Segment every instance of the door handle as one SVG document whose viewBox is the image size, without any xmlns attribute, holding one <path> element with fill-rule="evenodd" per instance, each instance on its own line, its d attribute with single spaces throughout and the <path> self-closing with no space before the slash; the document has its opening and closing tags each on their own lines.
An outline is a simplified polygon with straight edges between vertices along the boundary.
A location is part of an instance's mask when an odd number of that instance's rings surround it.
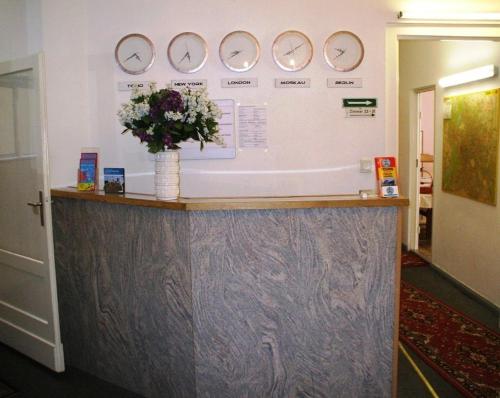
<svg viewBox="0 0 500 398">
<path fill-rule="evenodd" d="M 39 213 L 40 215 L 40 220 L 41 226 L 44 226 L 44 216 L 43 197 L 43 192 L 41 191 L 39 191 L 39 201 L 37 202 L 28 202 L 27 205 L 32 207 L 34 208 L 39 207 L 40 209 Z"/>
</svg>

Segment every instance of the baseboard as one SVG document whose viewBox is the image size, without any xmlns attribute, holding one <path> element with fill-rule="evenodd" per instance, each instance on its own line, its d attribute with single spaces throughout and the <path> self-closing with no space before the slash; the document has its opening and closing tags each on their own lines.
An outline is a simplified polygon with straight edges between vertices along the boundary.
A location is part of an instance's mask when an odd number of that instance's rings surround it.
<svg viewBox="0 0 500 398">
<path fill-rule="evenodd" d="M 412 250 L 412 252 L 423 259 L 428 262 L 433 269 L 442 276 L 449 281 L 466 295 L 471 298 L 478 303 L 487 307 L 493 311 L 497 312 L 499 316 L 499 326 L 500 324 L 500 307 L 499 307 L 487 299 L 482 296 L 477 292 L 472 289 L 456 279 L 446 271 L 437 265 L 432 263 L 431 259 L 427 258 L 421 253 Z M 403 250 L 408 250 L 407 246 L 404 244 L 402 244 Z"/>
<path fill-rule="evenodd" d="M 482 296 L 478 293 L 455 278 L 436 264 L 430 263 L 430 266 L 437 272 L 460 290 L 466 295 L 472 299 L 480 304 L 485 306 L 494 311 L 500 316 L 500 307 L 499 307 L 487 299 Z"/>
</svg>

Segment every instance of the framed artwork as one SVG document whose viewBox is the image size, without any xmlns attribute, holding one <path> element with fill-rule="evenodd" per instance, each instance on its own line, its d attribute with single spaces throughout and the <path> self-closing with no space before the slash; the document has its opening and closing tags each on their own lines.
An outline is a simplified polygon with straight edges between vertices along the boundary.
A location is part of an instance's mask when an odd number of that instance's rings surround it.
<svg viewBox="0 0 500 398">
<path fill-rule="evenodd" d="M 496 206 L 497 186 L 497 173 L 500 121 L 500 88 L 485 91 L 449 97 L 445 97 L 445 116 L 443 128 L 443 154 L 442 187 L 443 191 L 490 205 Z"/>
</svg>

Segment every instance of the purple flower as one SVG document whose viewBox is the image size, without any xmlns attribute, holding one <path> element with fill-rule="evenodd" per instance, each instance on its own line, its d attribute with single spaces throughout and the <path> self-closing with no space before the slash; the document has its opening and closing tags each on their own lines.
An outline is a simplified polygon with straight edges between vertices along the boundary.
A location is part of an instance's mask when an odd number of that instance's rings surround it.
<svg viewBox="0 0 500 398">
<path fill-rule="evenodd" d="M 136 129 L 138 130 L 134 130 L 133 135 L 137 136 L 140 140 L 141 144 L 143 142 L 148 142 L 151 140 L 151 136 L 147 134 L 147 132 L 143 129 Z"/>
<path fill-rule="evenodd" d="M 163 118 L 164 113 L 169 111 L 174 112 L 183 112 L 184 110 L 183 100 L 181 94 L 174 90 L 162 89 L 159 93 L 159 98 L 155 98 L 155 100 L 150 103 L 150 111 L 149 113 L 152 118 L 156 120 Z"/>
<path fill-rule="evenodd" d="M 167 133 L 165 133 L 163 140 L 164 144 L 170 149 L 174 147 L 173 142 L 173 140 L 171 134 Z"/>
</svg>

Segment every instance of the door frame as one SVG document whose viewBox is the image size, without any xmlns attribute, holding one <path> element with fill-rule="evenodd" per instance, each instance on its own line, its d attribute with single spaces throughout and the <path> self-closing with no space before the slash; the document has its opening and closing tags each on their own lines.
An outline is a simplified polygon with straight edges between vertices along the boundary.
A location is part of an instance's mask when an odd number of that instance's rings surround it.
<svg viewBox="0 0 500 398">
<path fill-rule="evenodd" d="M 416 204 L 410 208 L 408 220 L 409 234 L 408 249 L 415 251 L 419 249 L 419 229 L 420 207 L 420 197 L 419 193 L 420 181 L 420 170 L 423 166 L 421 159 L 422 147 L 421 108 L 420 95 L 426 92 L 433 91 L 435 96 L 436 85 L 432 85 L 413 89 L 413 97 L 410 101 L 411 110 L 410 111 L 410 143 L 409 155 L 410 161 L 414 166 L 413 170 L 410 170 L 409 179 L 409 192 L 410 202 Z M 436 129 L 436 125 L 435 110 L 436 104 L 434 101 L 433 119 L 434 129 Z M 433 138 L 435 141 L 435 134 Z"/>
<path fill-rule="evenodd" d="M 500 41 L 500 25 L 476 23 L 472 24 L 466 23 L 427 23 L 389 22 L 386 27 L 386 36 L 385 71 L 386 81 L 385 85 L 386 103 L 385 113 L 386 143 L 386 153 L 391 154 L 399 153 L 399 73 L 399 41 L 404 40 L 432 40 L 449 39 L 478 40 L 487 40 Z M 403 233 L 402 240 L 403 244 L 409 247 L 414 238 L 412 233 L 413 225 L 410 221 L 410 217 L 414 217 L 418 208 L 415 199 L 416 186 L 410 181 L 416 181 L 412 174 L 416 171 L 415 159 L 410 156 L 406 164 L 400 164 L 400 175 L 401 193 L 410 199 L 409 207 L 403 211 Z M 412 97 L 416 104 L 416 94 Z"/>
<path fill-rule="evenodd" d="M 57 283 L 56 279 L 52 221 L 49 164 L 49 155 L 47 121 L 45 74 L 45 66 L 43 52 L 18 59 L 1 62 L 0 73 L 4 73 L 2 69 L 17 71 L 33 69 L 37 77 L 39 100 L 39 112 L 40 152 L 42 172 L 42 188 L 43 195 L 41 199 L 44 215 L 44 230 L 47 246 L 47 256 L 46 260 L 48 269 L 47 279 L 50 284 L 50 299 L 52 310 L 53 335 L 54 343 L 37 336 L 31 336 L 35 345 L 29 346 L 23 345 L 23 353 L 31 357 L 44 357 L 41 363 L 57 372 L 63 372 L 65 369 L 63 347 L 61 340 L 57 291 Z M 21 329 L 15 325 L 11 324 L 12 330 Z M 28 330 L 22 333 L 30 334 Z"/>
</svg>

